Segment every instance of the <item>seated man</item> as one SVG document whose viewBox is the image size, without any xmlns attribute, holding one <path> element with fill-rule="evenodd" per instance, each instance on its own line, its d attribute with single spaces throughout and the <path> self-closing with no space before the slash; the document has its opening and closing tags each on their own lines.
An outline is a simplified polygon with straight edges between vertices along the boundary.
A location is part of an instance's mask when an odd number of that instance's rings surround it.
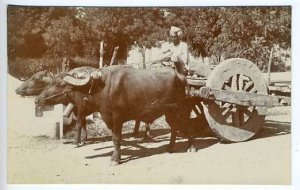
<svg viewBox="0 0 300 190">
<path fill-rule="evenodd" d="M 165 51 L 163 56 L 162 61 L 170 61 L 174 63 L 174 66 L 177 71 L 185 76 L 188 75 L 188 47 L 186 43 L 182 41 L 183 32 L 182 31 L 180 28 L 172 26 L 170 30 L 170 35 L 172 44 L 171 44 L 170 48 L 166 51 Z"/>
</svg>

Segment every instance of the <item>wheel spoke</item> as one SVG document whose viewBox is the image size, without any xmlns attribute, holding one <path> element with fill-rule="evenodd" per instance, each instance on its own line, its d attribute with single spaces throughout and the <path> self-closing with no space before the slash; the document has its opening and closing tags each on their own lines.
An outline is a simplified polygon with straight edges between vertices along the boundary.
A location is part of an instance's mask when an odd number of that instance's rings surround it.
<svg viewBox="0 0 300 190">
<path fill-rule="evenodd" d="M 223 87 L 223 90 L 232 91 L 231 87 L 227 84 L 225 83 Z"/>
<path fill-rule="evenodd" d="M 232 90 L 237 91 L 237 75 L 233 75 L 232 77 L 231 84 L 231 88 Z"/>
<path fill-rule="evenodd" d="M 222 111 L 222 115 L 224 119 L 228 123 L 233 123 L 236 127 L 240 127 L 245 125 L 245 124 L 251 116 L 252 114 L 251 108 L 250 110 L 249 107 L 233 107 L 233 105 L 229 103 L 220 102 L 219 105 Z M 251 79 L 251 78 L 242 74 L 235 74 L 228 79 L 230 80 L 225 81 L 222 88 L 223 90 L 232 91 L 245 91 L 250 93 L 254 93 L 257 92 L 256 87 L 255 89 L 254 83 Z"/>
<path fill-rule="evenodd" d="M 244 114 L 242 110 L 238 109 L 239 119 L 240 126 L 243 126 L 244 125 L 245 117 L 244 119 Z"/>
<path fill-rule="evenodd" d="M 198 109 L 196 105 L 195 107 L 194 105 L 193 110 L 197 116 L 197 117 L 201 117 L 199 116 L 201 115 L 199 110 Z"/>
<path fill-rule="evenodd" d="M 232 119 L 235 126 L 239 128 L 244 124 L 244 120 L 243 113 L 238 109 L 237 108 L 235 112 L 232 112 Z"/>
<path fill-rule="evenodd" d="M 250 111 L 246 108 L 247 109 L 243 109 L 243 113 L 247 115 L 249 118 L 251 116 L 252 112 Z"/>
<path fill-rule="evenodd" d="M 223 116 L 225 120 L 231 115 L 231 109 L 230 108 L 226 108 L 222 113 Z"/>
<path fill-rule="evenodd" d="M 228 108 L 232 105 L 229 103 L 224 103 L 222 106 L 222 108 Z"/>
<path fill-rule="evenodd" d="M 239 75 L 238 86 L 239 91 L 242 91 L 243 89 L 243 85 L 244 81 L 242 75 Z"/>
<path fill-rule="evenodd" d="M 243 81 L 245 81 L 249 82 L 250 80 L 251 79 L 247 76 L 243 75 L 242 76 Z"/>
<path fill-rule="evenodd" d="M 257 89 L 254 87 L 248 92 L 251 93 L 257 93 Z"/>
<path fill-rule="evenodd" d="M 248 92 L 251 86 L 253 86 L 254 82 L 252 81 L 249 82 L 245 84 L 247 85 L 245 85 L 243 90 Z"/>
</svg>

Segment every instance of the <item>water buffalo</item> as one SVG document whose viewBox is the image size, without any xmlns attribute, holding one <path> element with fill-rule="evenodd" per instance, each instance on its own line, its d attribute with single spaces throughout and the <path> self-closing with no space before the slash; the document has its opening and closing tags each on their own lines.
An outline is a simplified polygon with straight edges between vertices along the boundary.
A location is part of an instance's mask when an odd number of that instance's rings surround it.
<svg viewBox="0 0 300 190">
<path fill-rule="evenodd" d="M 47 70 L 42 70 L 44 71 L 39 71 L 35 73 L 29 78 L 22 83 L 15 91 L 18 95 L 25 96 L 35 96 L 39 95 L 42 91 L 51 81 L 54 76 L 53 73 Z M 63 117 L 63 124 L 66 125 L 70 125 L 75 118 L 74 114 L 73 114 L 69 117 Z M 53 108 L 54 107 L 50 108 L 48 106 L 48 110 L 52 110 Z M 74 112 L 76 109 L 77 108 L 74 108 Z"/>
<path fill-rule="evenodd" d="M 189 132 L 189 128 L 183 126 L 189 119 L 189 115 L 191 110 L 186 101 L 186 87 L 187 83 L 184 76 L 169 68 L 140 70 L 129 66 L 123 66 L 119 65 L 115 66 L 106 67 L 100 70 L 89 67 L 83 67 L 74 69 L 67 73 L 61 74 L 54 78 L 51 82 L 36 99 L 35 103 L 38 108 L 46 105 L 72 102 L 78 108 L 77 115 L 76 132 L 75 143 L 80 143 L 81 128 L 85 123 L 85 116 L 95 112 L 100 112 L 104 121 L 108 128 L 112 130 L 112 137 L 115 148 L 111 160 L 111 165 L 120 164 L 120 148 L 122 127 L 124 122 L 131 120 L 136 120 L 151 123 L 160 116 L 165 115 L 167 123 L 171 126 L 171 136 L 168 150 L 172 151 L 174 147 L 177 131 L 179 130 L 188 136 L 189 143 L 188 150 L 195 151 L 193 143 L 193 137 Z"/>
<path fill-rule="evenodd" d="M 54 76 L 55 75 L 51 72 L 47 70 L 43 70 L 33 74 L 32 76 L 25 81 L 15 90 L 18 95 L 25 96 L 35 96 L 39 95 L 46 86 L 50 83 Z M 74 115 L 72 113 L 71 117 L 65 117 L 64 115 L 64 124 L 69 125 L 71 124 L 73 120 L 71 119 L 76 119 Z M 135 126 L 133 134 L 135 136 L 137 136 L 139 129 L 139 123 L 141 123 L 137 121 L 137 123 Z M 145 137 L 150 137 L 150 129 L 149 125 L 146 125 Z M 83 141 L 87 139 L 87 135 L 86 126 L 83 126 L 84 133 L 85 133 Z M 74 107 L 72 111 L 76 113 L 76 107 Z"/>
<path fill-rule="evenodd" d="M 50 72 L 46 70 L 42 70 L 44 71 L 40 71 L 34 74 L 28 79 L 19 86 L 15 91 L 18 95 L 25 96 L 35 96 L 40 94 L 45 87 L 49 84 L 53 77 L 53 74 Z"/>
</svg>

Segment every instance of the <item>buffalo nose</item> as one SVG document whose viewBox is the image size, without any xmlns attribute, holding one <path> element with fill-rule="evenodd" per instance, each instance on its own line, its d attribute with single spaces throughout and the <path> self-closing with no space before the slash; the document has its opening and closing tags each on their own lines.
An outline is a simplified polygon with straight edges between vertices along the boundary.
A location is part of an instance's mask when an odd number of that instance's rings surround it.
<svg viewBox="0 0 300 190">
<path fill-rule="evenodd" d="M 36 98 L 35 101 L 36 106 L 39 102 L 39 99 Z"/>
<path fill-rule="evenodd" d="M 20 94 L 20 90 L 18 89 L 15 90 L 16 94 Z"/>
</svg>

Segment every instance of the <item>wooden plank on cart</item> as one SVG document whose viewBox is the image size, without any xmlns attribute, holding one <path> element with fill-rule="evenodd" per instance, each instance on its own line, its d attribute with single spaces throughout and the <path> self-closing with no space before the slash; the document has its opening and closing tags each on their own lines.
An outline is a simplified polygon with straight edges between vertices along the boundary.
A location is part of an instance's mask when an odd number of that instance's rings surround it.
<svg viewBox="0 0 300 190">
<path fill-rule="evenodd" d="M 285 104 L 286 102 L 290 102 L 290 97 L 276 96 L 267 95 L 254 93 L 251 93 L 243 91 L 230 91 L 217 89 L 206 87 L 202 87 L 201 89 L 197 91 L 193 91 L 194 95 L 197 96 L 207 99 L 209 99 L 224 102 L 234 104 L 242 106 L 251 106 L 268 107 L 281 106 Z"/>
<path fill-rule="evenodd" d="M 270 79 L 271 84 L 278 83 L 291 83 L 291 72 L 273 72 L 271 73 L 270 74 L 270 78 L 271 80 Z M 268 73 L 263 73 L 263 76 L 267 82 L 268 77 Z"/>
<path fill-rule="evenodd" d="M 200 86 L 205 86 L 206 82 L 206 79 L 208 78 L 204 77 L 195 77 L 187 76 L 186 78 L 189 85 L 197 86 L 202 87 Z"/>
<path fill-rule="evenodd" d="M 268 88 L 271 93 L 274 92 L 279 91 L 277 92 L 287 93 L 291 93 L 291 85 L 285 86 L 279 86 L 275 84 L 274 86 L 268 86 Z"/>
</svg>

